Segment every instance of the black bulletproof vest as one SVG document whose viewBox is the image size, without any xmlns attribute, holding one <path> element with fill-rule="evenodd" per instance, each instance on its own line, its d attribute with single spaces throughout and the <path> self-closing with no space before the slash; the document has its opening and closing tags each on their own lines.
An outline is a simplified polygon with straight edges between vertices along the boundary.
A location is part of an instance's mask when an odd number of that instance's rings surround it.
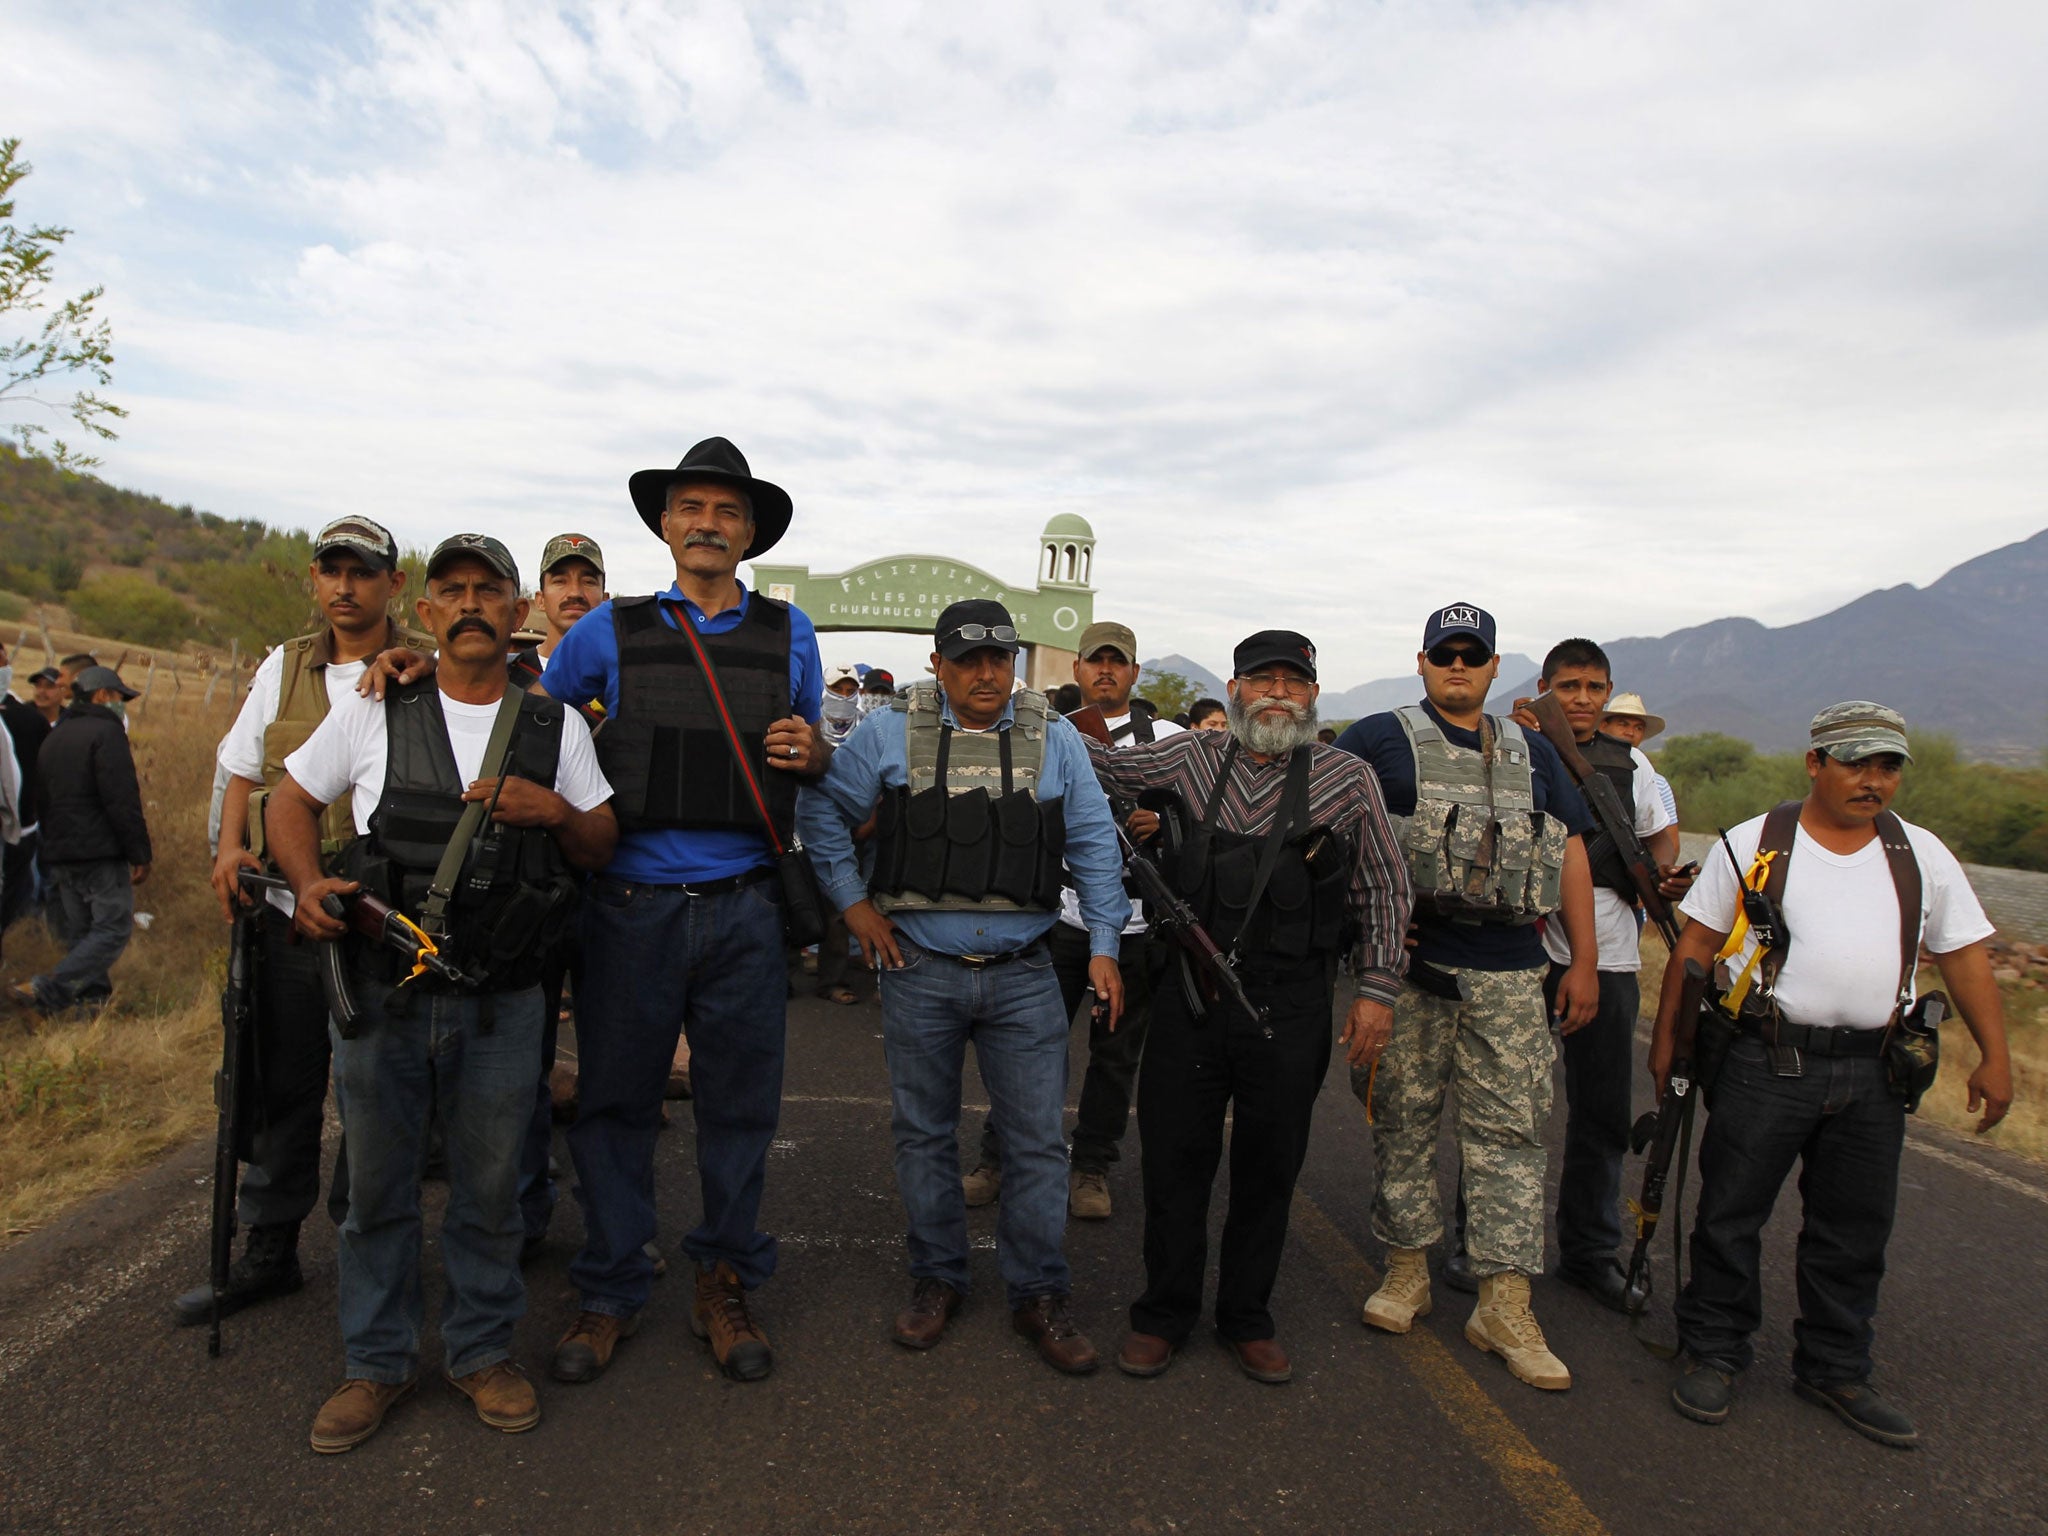
<svg viewBox="0 0 2048 1536">
<path fill-rule="evenodd" d="M 689 641 L 661 620 L 658 597 L 614 599 L 613 618 L 619 658 L 619 708 L 596 738 L 598 759 L 614 791 L 613 807 L 622 828 L 761 829 L 760 812 L 734 759 L 709 686 Z M 729 632 L 697 635 L 717 672 L 719 684 L 778 831 L 786 838 L 793 821 L 796 787 L 792 775 L 767 771 L 765 741 L 768 726 L 791 713 L 790 672 L 791 620 L 787 606 L 756 593 L 749 594 L 744 619 Z"/>
<path fill-rule="evenodd" d="M 1256 911 L 1251 910 L 1259 862 L 1270 834 L 1240 834 L 1218 830 L 1215 823 L 1235 755 L 1234 742 L 1200 825 L 1187 839 L 1171 878 L 1220 949 L 1247 955 L 1264 951 L 1291 959 L 1341 950 L 1347 940 L 1349 851 L 1343 838 L 1330 829 L 1307 826 L 1306 793 L 1293 808 L 1284 792 L 1275 816 L 1288 820 L 1288 829 Z"/>
<path fill-rule="evenodd" d="M 1581 750 L 1589 764 L 1612 783 L 1622 806 L 1633 826 L 1636 809 L 1634 797 L 1634 766 L 1632 750 L 1626 743 L 1602 733 L 1597 733 Z M 1586 842 L 1591 873 L 1595 883 L 1618 891 L 1633 903 L 1639 900 L 1625 860 L 1614 840 L 1603 827 L 1598 829 Z"/>
<path fill-rule="evenodd" d="M 578 886 L 546 828 L 511 828 L 487 821 L 472 842 L 458 877 L 447 916 L 449 958 L 488 991 L 510 991 L 533 985 L 566 934 Z M 391 690 L 386 705 L 387 769 L 380 799 L 366 835 L 350 844 L 348 876 L 417 921 L 435 872 L 464 812 L 463 783 L 451 746 L 437 686 L 429 680 Z M 523 693 L 512 740 L 510 774 L 554 787 L 565 707 L 556 700 Z M 355 963 L 373 974 L 396 982 L 397 956 L 356 938 Z M 430 990 L 431 977 L 413 985 Z"/>
</svg>

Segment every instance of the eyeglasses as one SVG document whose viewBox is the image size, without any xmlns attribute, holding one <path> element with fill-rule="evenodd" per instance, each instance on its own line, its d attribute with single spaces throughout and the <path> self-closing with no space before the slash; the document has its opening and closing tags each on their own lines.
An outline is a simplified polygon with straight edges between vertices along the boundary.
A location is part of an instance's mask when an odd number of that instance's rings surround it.
<svg viewBox="0 0 2048 1536">
<path fill-rule="evenodd" d="M 951 631 L 944 638 L 949 641 L 956 639 L 974 642 L 991 640 L 1007 644 L 1018 642 L 1018 632 L 1014 627 L 1006 625 L 988 626 L 970 623 L 962 625 Z"/>
<path fill-rule="evenodd" d="M 1316 686 L 1312 680 L 1291 675 L 1261 672 L 1240 675 L 1238 681 L 1252 692 L 1263 695 L 1282 693 L 1293 698 L 1308 698 Z"/>
<path fill-rule="evenodd" d="M 1453 644 L 1446 642 L 1430 648 L 1425 654 L 1429 664 L 1440 669 L 1447 669 L 1456 662 L 1463 661 L 1468 667 L 1475 668 L 1485 665 L 1491 658 L 1491 652 L 1482 646 Z"/>
</svg>

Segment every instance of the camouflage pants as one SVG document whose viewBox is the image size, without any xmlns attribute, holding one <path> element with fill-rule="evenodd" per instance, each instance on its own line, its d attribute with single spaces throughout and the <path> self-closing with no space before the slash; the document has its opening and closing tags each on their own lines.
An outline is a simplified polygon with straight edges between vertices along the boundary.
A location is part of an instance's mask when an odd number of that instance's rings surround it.
<svg viewBox="0 0 2048 1536">
<path fill-rule="evenodd" d="M 1544 1259 L 1546 1150 L 1541 1136 L 1552 1105 L 1552 1069 L 1555 1051 L 1541 989 L 1543 970 L 1497 972 L 1458 970 L 1471 994 L 1469 1001 L 1444 1000 L 1405 985 L 1396 1006 L 1392 1038 L 1371 1081 L 1370 1106 L 1378 1183 L 1373 1210 L 1374 1233 L 1390 1246 L 1423 1249 L 1443 1236 L 1442 1201 L 1436 1175 L 1436 1152 L 1447 1087 L 1454 1087 L 1467 1216 L 1467 1248 L 1474 1273 L 1482 1276 L 1513 1270 L 1529 1275 L 1541 1274 Z M 1368 1091 L 1368 1073 L 1353 1070 L 1352 1089 L 1364 1102 Z"/>
</svg>

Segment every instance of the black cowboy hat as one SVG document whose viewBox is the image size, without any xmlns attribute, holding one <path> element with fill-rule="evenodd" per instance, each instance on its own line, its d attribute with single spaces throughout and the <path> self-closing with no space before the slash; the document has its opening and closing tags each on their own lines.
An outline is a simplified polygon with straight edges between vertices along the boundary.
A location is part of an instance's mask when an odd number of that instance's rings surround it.
<svg viewBox="0 0 2048 1536">
<path fill-rule="evenodd" d="M 668 488 L 676 483 L 707 482 L 736 486 L 750 495 L 756 534 L 742 558 L 752 558 L 770 549 L 787 531 L 793 512 L 790 496 L 778 486 L 753 477 L 743 454 L 727 438 L 713 437 L 695 444 L 673 470 L 653 469 L 633 473 L 629 480 L 629 492 L 634 506 L 650 530 L 660 535 Z"/>
</svg>

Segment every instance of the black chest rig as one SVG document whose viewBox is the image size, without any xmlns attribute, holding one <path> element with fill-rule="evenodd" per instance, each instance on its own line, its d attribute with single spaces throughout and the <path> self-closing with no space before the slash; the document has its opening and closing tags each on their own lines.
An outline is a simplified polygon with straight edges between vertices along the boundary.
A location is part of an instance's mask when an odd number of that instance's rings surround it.
<svg viewBox="0 0 2048 1536">
<path fill-rule="evenodd" d="M 1636 810 L 1634 795 L 1635 769 L 1632 750 L 1626 743 L 1602 733 L 1597 733 L 1581 750 L 1588 763 L 1613 784 L 1621 804 L 1633 822 Z M 1603 826 L 1586 839 L 1591 874 L 1595 884 L 1618 891 L 1633 905 L 1640 901 L 1623 855 Z"/>
<path fill-rule="evenodd" d="M 1038 798 L 1050 717 L 1043 696 L 1028 689 L 1014 695 L 1012 724 L 985 732 L 959 732 L 941 716 L 937 684 L 922 680 L 891 705 L 905 715 L 907 784 L 884 791 L 879 806 L 869 890 L 879 910 L 1053 910 L 1059 907 L 1066 836 L 1063 802 Z"/>
<path fill-rule="evenodd" d="M 1345 839 L 1332 829 L 1309 825 L 1308 775 L 1313 747 L 1296 748 L 1287 765 L 1287 779 L 1271 830 L 1257 835 L 1226 832 L 1217 827 L 1220 806 L 1240 747 L 1234 737 L 1225 749 L 1217 781 L 1198 827 L 1188 836 L 1170 877 L 1220 948 L 1247 957 L 1264 952 L 1291 959 L 1341 950 L 1348 937 L 1348 877 L 1351 855 Z"/>
<path fill-rule="evenodd" d="M 1127 744 L 1151 744 L 1156 738 L 1154 723 L 1156 712 L 1146 700 L 1134 699 L 1130 701 L 1128 718 L 1110 733 L 1112 745 L 1119 746 Z"/>
<path fill-rule="evenodd" d="M 454 886 L 442 949 L 485 992 L 514 991 L 533 985 L 566 934 L 580 888 L 546 829 L 508 827 L 486 820 L 471 843 Z M 349 845 L 347 875 L 408 916 L 420 917 L 433 877 L 462 817 L 464 784 L 454 757 L 436 685 L 430 680 L 391 690 L 386 706 L 387 766 L 381 797 L 366 835 Z M 507 773 L 553 788 L 566 706 L 547 697 L 521 694 Z M 393 952 L 352 936 L 354 966 L 377 979 L 398 982 L 401 961 Z M 444 984 L 424 976 L 408 989 L 434 991 Z"/>
<path fill-rule="evenodd" d="M 614 599 L 612 613 L 619 658 L 619 708 L 595 739 L 599 762 L 614 791 L 613 806 L 622 829 L 682 828 L 760 831 L 761 817 L 731 751 L 711 690 L 689 641 L 662 621 L 657 597 Z M 767 772 L 765 737 L 770 724 L 791 714 L 790 671 L 791 621 L 788 606 L 751 592 L 742 622 L 723 634 L 697 634 L 716 671 L 738 737 L 747 746 L 774 825 L 785 831 L 792 825 L 797 787 L 791 774 Z"/>
</svg>

